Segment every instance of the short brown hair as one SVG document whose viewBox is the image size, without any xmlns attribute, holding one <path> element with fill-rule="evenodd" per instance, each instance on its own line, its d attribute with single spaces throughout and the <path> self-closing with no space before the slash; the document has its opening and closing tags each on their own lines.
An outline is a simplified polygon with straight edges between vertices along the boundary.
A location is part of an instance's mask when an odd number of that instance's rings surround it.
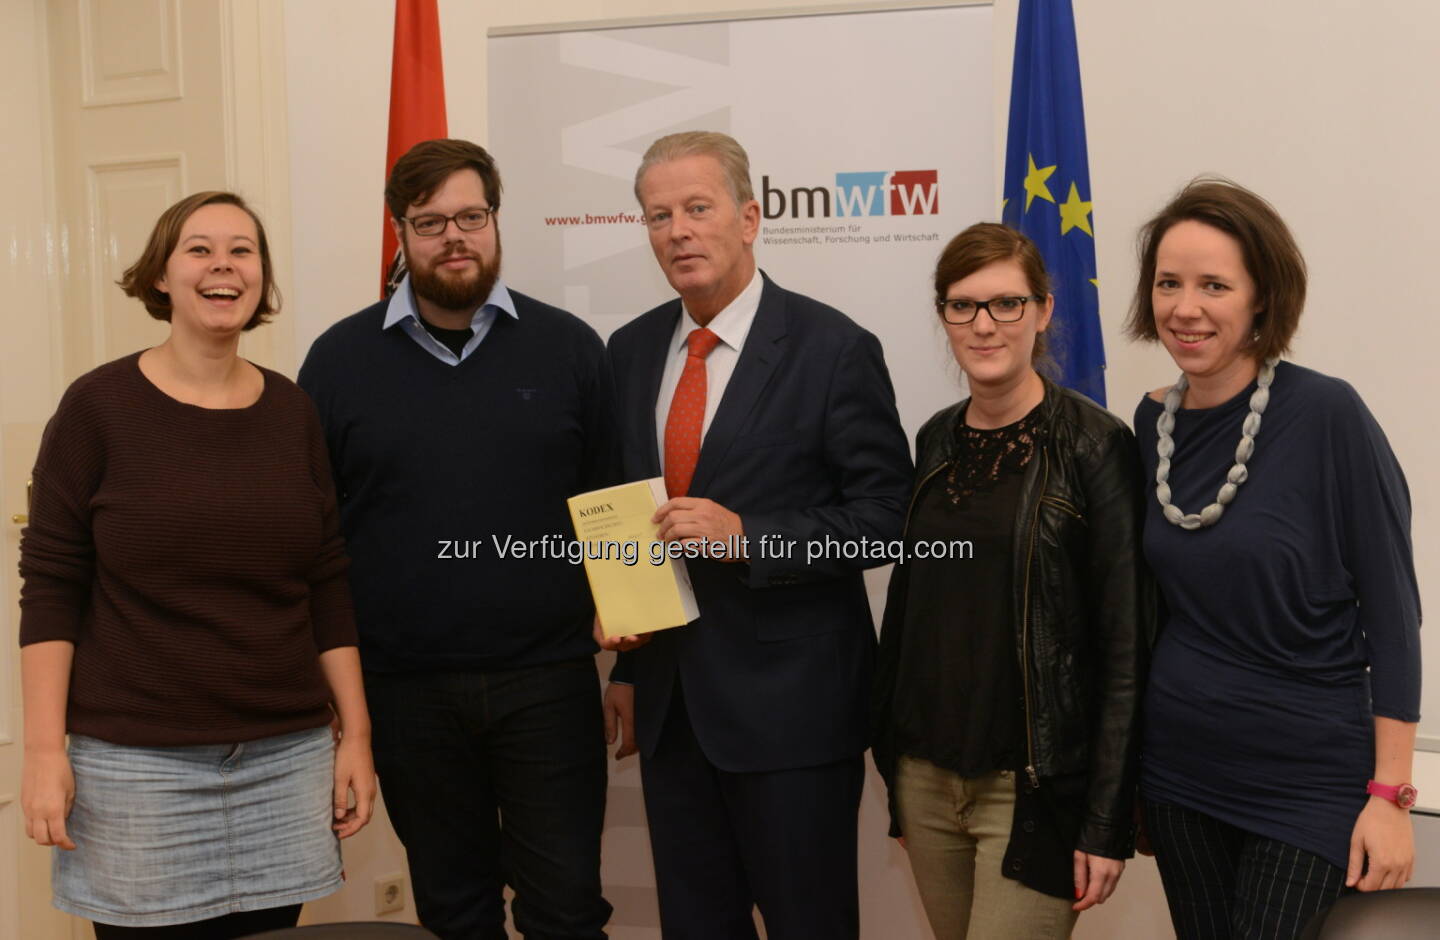
<svg viewBox="0 0 1440 940">
<path fill-rule="evenodd" d="M 152 317 L 165 322 L 171 321 L 172 305 L 171 296 L 156 285 L 165 274 L 168 261 L 178 242 L 185 222 L 203 206 L 217 204 L 233 205 L 248 214 L 256 227 L 259 254 L 262 266 L 262 283 L 259 303 L 254 313 L 242 329 L 248 331 L 268 321 L 281 309 L 281 298 L 274 276 L 267 236 L 261 220 L 239 195 L 224 191 L 203 191 L 185 197 L 164 211 L 155 224 L 139 259 L 126 269 L 117 283 L 127 296 L 139 299 Z"/>
<path fill-rule="evenodd" d="M 654 165 L 692 156 L 711 156 L 720 166 L 728 188 L 738 207 L 755 199 L 751 182 L 748 155 L 744 149 L 735 139 L 724 133 L 707 131 L 688 131 L 668 135 L 658 139 L 647 149 L 635 174 L 634 191 L 637 201 L 643 205 L 640 195 L 640 183 L 645 173 Z"/>
<path fill-rule="evenodd" d="M 981 222 L 970 226 L 952 238 L 940 254 L 934 274 L 935 303 L 938 315 L 950 286 L 993 263 L 1014 260 L 1025 276 L 1031 294 L 1044 298 L 1052 293 L 1051 281 L 1039 249 L 1031 239 L 1019 231 L 1004 224 Z M 1053 363 L 1047 353 L 1046 332 L 1037 332 L 1031 363 L 1045 372 L 1053 372 Z M 1052 329 L 1056 322 L 1052 316 Z"/>
<path fill-rule="evenodd" d="M 1304 307 L 1308 267 L 1292 234 L 1273 206 L 1257 194 L 1236 183 L 1220 177 L 1196 177 L 1138 232 L 1139 273 L 1136 291 L 1124 329 L 1131 339 L 1158 341 L 1152 298 L 1159 244 L 1170 228 L 1182 221 L 1197 221 L 1229 235 L 1239 244 L 1245 268 L 1256 286 L 1255 357 L 1260 361 L 1287 353 Z"/>
<path fill-rule="evenodd" d="M 386 182 L 384 197 L 388 210 L 395 219 L 401 220 L 410 206 L 425 202 L 454 173 L 467 169 L 474 169 L 480 177 L 490 209 L 499 210 L 502 188 L 499 173 L 492 156 L 482 147 L 472 142 L 458 139 L 432 139 L 416 144 L 396 161 Z"/>
</svg>

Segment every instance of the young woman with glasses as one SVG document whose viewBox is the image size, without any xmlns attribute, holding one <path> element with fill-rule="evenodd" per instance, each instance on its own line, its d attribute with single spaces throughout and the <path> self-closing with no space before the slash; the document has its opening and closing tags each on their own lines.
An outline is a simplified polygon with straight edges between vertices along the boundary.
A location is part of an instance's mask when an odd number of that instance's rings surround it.
<svg viewBox="0 0 1440 940">
<path fill-rule="evenodd" d="M 955 358 L 968 381 L 970 397 L 935 414 L 917 435 L 916 479 L 905 535 L 910 554 L 893 571 L 882 630 L 873 726 L 875 759 L 889 786 L 893 829 L 906 848 L 929 921 L 937 937 L 1068 937 L 1079 912 L 1108 899 L 1132 850 L 1139 706 L 1153 595 L 1140 557 L 1141 485 L 1134 437 L 1120 420 L 1077 393 L 1062 389 L 1039 373 L 1055 302 L 1039 251 L 1027 237 L 1002 225 L 983 223 L 962 231 L 945 247 L 934 274 L 936 309 Z"/>
</svg>

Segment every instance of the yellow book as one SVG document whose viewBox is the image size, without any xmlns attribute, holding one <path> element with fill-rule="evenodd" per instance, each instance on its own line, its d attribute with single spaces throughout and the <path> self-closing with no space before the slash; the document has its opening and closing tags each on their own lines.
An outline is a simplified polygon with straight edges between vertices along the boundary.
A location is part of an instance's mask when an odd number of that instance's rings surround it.
<svg viewBox="0 0 1440 940">
<path fill-rule="evenodd" d="M 608 637 L 634 635 L 685 625 L 700 615 L 683 559 L 670 557 L 657 537 L 658 525 L 650 521 L 656 510 L 667 498 L 663 478 L 655 478 L 580 494 L 567 500 L 577 540 L 584 545 L 584 565 L 604 634 Z"/>
</svg>

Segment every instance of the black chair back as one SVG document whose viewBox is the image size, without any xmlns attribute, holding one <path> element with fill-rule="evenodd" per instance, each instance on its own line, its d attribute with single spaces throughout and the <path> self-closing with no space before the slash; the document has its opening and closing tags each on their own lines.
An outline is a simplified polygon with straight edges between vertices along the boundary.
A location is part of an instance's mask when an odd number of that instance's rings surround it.
<svg viewBox="0 0 1440 940">
<path fill-rule="evenodd" d="M 1341 897 L 1327 911 L 1323 911 L 1310 921 L 1301 935 L 1301 940 L 1432 940 L 1440 935 L 1440 887 L 1418 887 L 1386 891 L 1347 894 Z"/>
</svg>

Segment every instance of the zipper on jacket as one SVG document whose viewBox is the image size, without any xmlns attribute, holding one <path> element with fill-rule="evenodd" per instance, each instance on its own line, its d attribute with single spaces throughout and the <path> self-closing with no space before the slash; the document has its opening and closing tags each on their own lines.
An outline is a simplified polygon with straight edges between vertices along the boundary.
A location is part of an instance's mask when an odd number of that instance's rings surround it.
<svg viewBox="0 0 1440 940">
<path fill-rule="evenodd" d="M 1042 496 L 1042 501 L 1048 503 L 1066 513 L 1082 523 L 1085 522 L 1085 517 L 1075 505 L 1062 498 L 1051 495 Z"/>
<path fill-rule="evenodd" d="M 1039 784 L 1035 763 L 1032 723 L 1032 706 L 1029 671 L 1030 656 L 1028 651 L 1029 633 L 1030 583 L 1038 520 L 1048 479 L 1048 450 L 1041 447 L 1043 466 L 1040 491 L 1041 497 L 1036 499 L 1030 532 L 1025 571 L 1021 653 L 1022 683 L 1024 692 L 1025 720 L 1027 747 L 1027 764 L 1025 770 L 1032 788 L 1038 788 Z"/>
<path fill-rule="evenodd" d="M 908 536 L 908 531 L 913 515 L 913 511 L 918 498 L 924 487 L 932 478 L 948 465 L 949 461 L 943 461 L 924 476 L 914 488 L 905 519 L 905 523 L 902 532 L 902 544 Z"/>
</svg>

